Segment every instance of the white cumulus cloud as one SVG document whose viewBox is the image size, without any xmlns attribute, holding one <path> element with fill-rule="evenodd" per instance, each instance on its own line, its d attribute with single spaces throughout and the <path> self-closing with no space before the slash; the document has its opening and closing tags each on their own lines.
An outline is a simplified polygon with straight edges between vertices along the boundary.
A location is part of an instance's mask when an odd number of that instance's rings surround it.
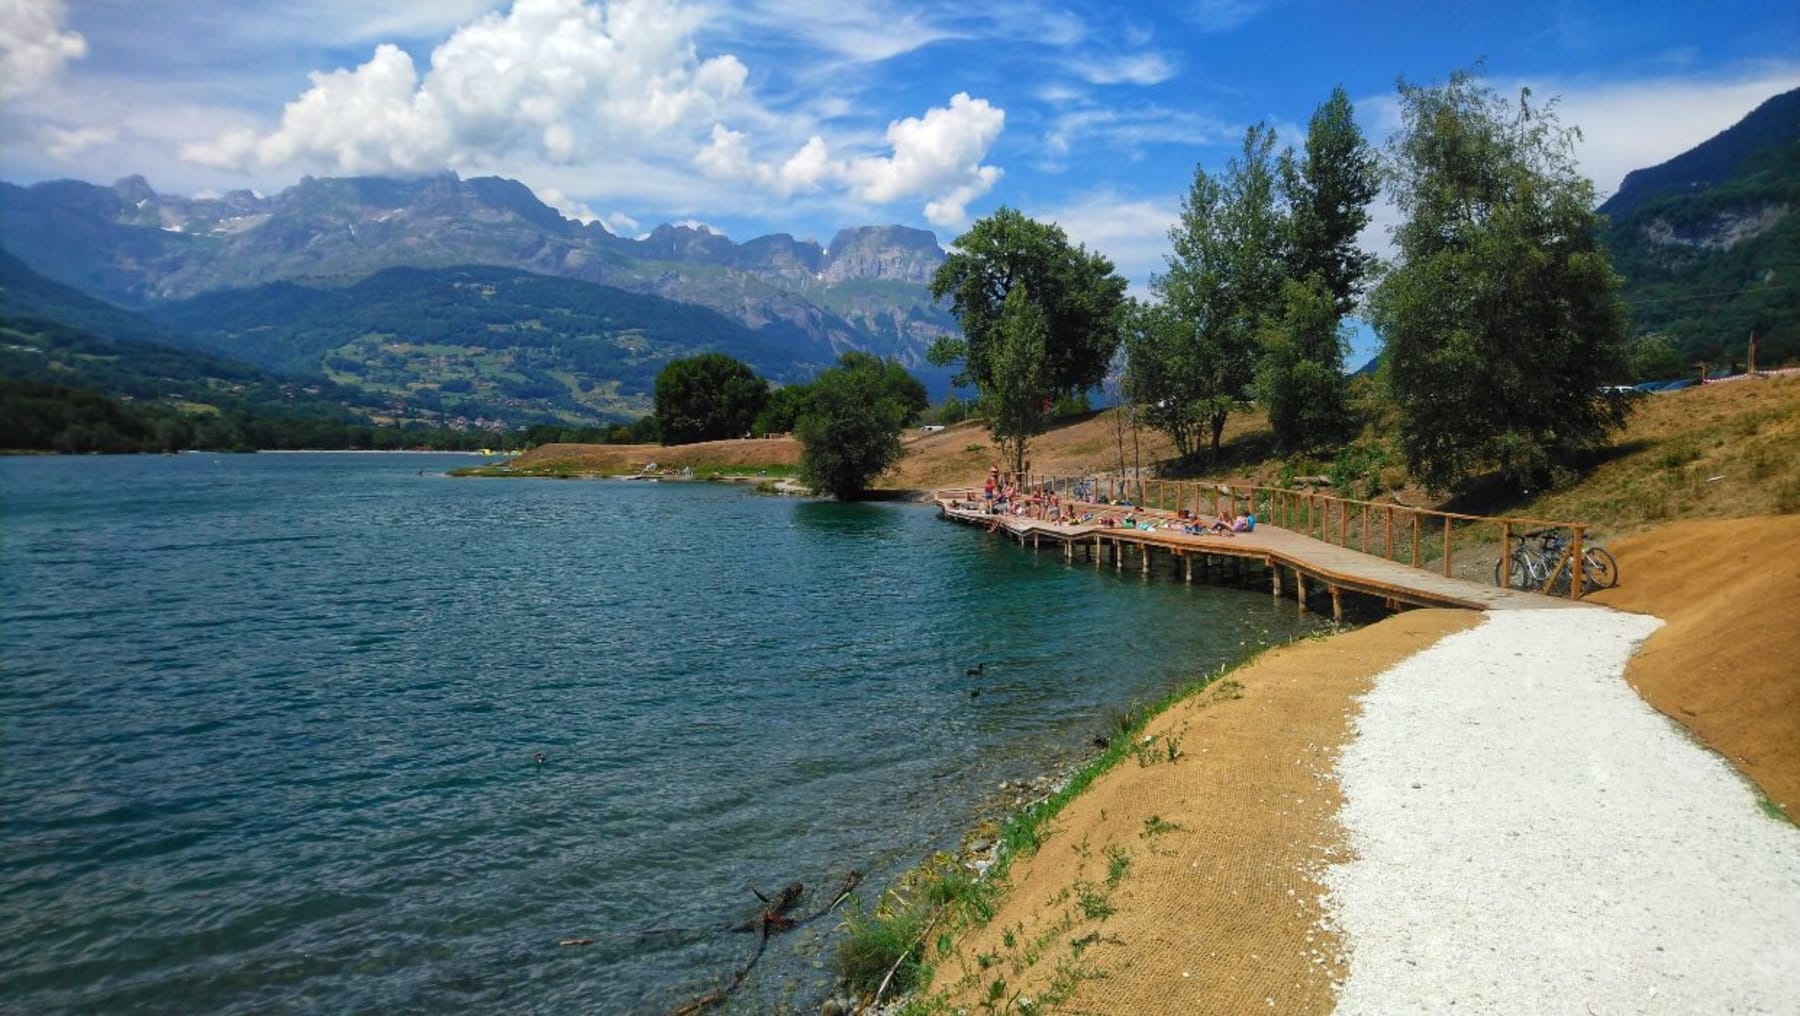
<svg viewBox="0 0 1800 1016">
<path fill-rule="evenodd" d="M 597 158 L 623 148 L 636 154 L 688 144 L 729 110 L 743 92 L 748 71 L 734 55 L 700 59 L 692 39 L 700 15 L 667 0 L 517 0 L 506 14 L 489 14 L 459 29 L 433 51 L 422 74 L 409 54 L 393 44 L 379 44 L 370 60 L 357 68 L 313 73 L 310 89 L 285 107 L 278 129 L 264 135 L 240 129 L 184 148 L 184 157 L 205 165 L 243 169 L 313 164 L 338 172 L 417 171 L 495 165 L 520 156 L 559 165 Z"/>
<path fill-rule="evenodd" d="M 1178 197 L 1166 197 L 1151 199 L 1126 197 L 1109 190 L 1101 190 L 1080 197 L 1060 207 L 1049 210 L 1044 217 L 1060 226 L 1072 240 L 1107 256 L 1126 279 L 1135 295 L 1147 296 L 1151 276 L 1166 270 L 1165 256 L 1171 251 L 1167 231 L 1179 221 L 1180 206 Z"/>
<path fill-rule="evenodd" d="M 67 62 L 86 56 L 86 42 L 82 34 L 64 29 L 65 12 L 63 0 L 0 0 L 0 101 L 37 91 L 59 76 Z"/>
<path fill-rule="evenodd" d="M 1002 176 L 1001 168 L 981 163 L 1004 127 L 1005 111 L 983 100 L 958 92 L 945 107 L 934 107 L 921 116 L 891 121 L 885 135 L 890 154 L 834 158 L 825 139 L 815 135 L 780 165 L 756 159 L 748 135 L 716 123 L 709 143 L 695 156 L 695 163 L 711 177 L 746 182 L 782 195 L 815 190 L 831 184 L 845 186 L 855 199 L 881 204 L 924 198 L 924 216 L 934 225 L 954 228 L 967 220 L 967 204 L 986 193 Z"/>
</svg>

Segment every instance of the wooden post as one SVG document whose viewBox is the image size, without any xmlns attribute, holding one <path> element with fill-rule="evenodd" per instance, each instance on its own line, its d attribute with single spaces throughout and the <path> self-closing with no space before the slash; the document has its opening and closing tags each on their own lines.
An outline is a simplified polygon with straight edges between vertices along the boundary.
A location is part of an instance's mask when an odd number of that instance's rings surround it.
<svg viewBox="0 0 1800 1016">
<path fill-rule="evenodd" d="M 1339 501 L 1339 522 L 1338 545 L 1342 547 L 1347 547 L 1348 501 Z"/>
<path fill-rule="evenodd" d="M 1421 518 L 1418 512 L 1414 511 L 1412 515 L 1412 566 L 1416 568 L 1421 567 Z"/>
<path fill-rule="evenodd" d="M 1142 572 L 1147 577 L 1151 573 L 1152 563 L 1152 548 L 1150 544 L 1146 543 L 1139 544 L 1142 561 Z"/>
<path fill-rule="evenodd" d="M 1333 617 L 1334 623 L 1341 623 L 1343 618 L 1340 587 L 1334 584 L 1328 586 L 1332 604 Z"/>
<path fill-rule="evenodd" d="M 1115 570 L 1122 571 L 1125 545 L 1122 541 L 1115 539 L 1113 542 L 1113 555 L 1115 566 Z"/>
<path fill-rule="evenodd" d="M 1366 554 L 1368 550 L 1369 505 L 1365 502 L 1362 506 L 1360 533 L 1361 539 L 1361 551 Z"/>
<path fill-rule="evenodd" d="M 1181 557 L 1184 567 L 1184 582 L 1191 584 L 1193 580 L 1193 560 L 1192 555 L 1182 552 Z"/>
<path fill-rule="evenodd" d="M 1445 577 L 1450 577 L 1452 568 L 1452 519 L 1447 515 L 1444 520 L 1444 551 L 1442 573 Z"/>
<path fill-rule="evenodd" d="M 1298 607 L 1300 612 L 1304 613 L 1305 609 L 1306 595 L 1306 579 L 1303 573 L 1297 568 L 1295 569 L 1296 585 L 1296 598 Z"/>
<path fill-rule="evenodd" d="M 1384 533 L 1384 557 L 1391 561 L 1393 557 L 1393 509 L 1391 505 L 1386 508 L 1386 521 Z"/>
<path fill-rule="evenodd" d="M 1505 588 L 1510 588 L 1511 582 L 1511 531 L 1510 522 L 1503 520 L 1501 524 L 1501 532 L 1500 587 Z"/>
<path fill-rule="evenodd" d="M 1269 559 L 1269 563 L 1272 580 L 1272 595 L 1278 599 L 1281 594 L 1281 581 L 1280 566 L 1273 561 L 1273 559 Z"/>
<path fill-rule="evenodd" d="M 1096 568 L 1099 566 L 1101 559 L 1101 540 L 1100 536 L 1094 535 L 1091 553 L 1092 561 Z"/>
<path fill-rule="evenodd" d="M 1571 577 L 1570 600 L 1580 599 L 1584 592 L 1585 576 L 1583 566 L 1583 544 L 1584 526 L 1574 526 L 1571 548 Z M 1754 337 L 1752 343 L 1752 356 L 1754 353 Z"/>
</svg>

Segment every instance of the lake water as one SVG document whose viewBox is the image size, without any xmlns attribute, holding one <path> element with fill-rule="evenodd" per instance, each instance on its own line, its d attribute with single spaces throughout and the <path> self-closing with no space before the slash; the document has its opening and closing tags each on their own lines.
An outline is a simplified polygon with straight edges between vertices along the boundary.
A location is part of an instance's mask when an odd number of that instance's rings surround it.
<svg viewBox="0 0 1800 1016">
<path fill-rule="evenodd" d="M 1026 778 L 1078 758 L 1113 710 L 1319 622 L 1264 594 L 1154 580 L 1029 552 L 909 504 L 851 505 L 771 498 L 726 485 L 445 478 L 465 457 L 392 454 L 0 459 L 0 1007 L 17 1012 L 664 1012 L 720 986 L 748 958 L 754 938 L 725 929 L 757 912 L 749 885 L 769 890 L 795 880 L 828 897 L 852 868 L 866 872 L 865 900 L 933 850 L 951 847 L 1004 781 Z M 775 940 L 734 1006 L 741 1013 L 815 1007 L 829 983 L 830 917 Z"/>
</svg>

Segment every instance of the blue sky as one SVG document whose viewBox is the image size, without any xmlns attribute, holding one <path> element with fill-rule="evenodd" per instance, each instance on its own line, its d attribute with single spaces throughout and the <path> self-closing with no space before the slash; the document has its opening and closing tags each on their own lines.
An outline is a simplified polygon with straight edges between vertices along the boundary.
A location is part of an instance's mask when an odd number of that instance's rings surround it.
<svg viewBox="0 0 1800 1016">
<path fill-rule="evenodd" d="M 1765 98 L 1800 84 L 1800 6 L 1778 3 L 1532 3 L 1198 0 L 1182 3 L 757 0 L 711 3 L 686 0 L 310 0 L 12 0 L 0 5 L 0 177 L 18 184 L 65 176 L 101 182 L 141 172 L 162 192 L 278 191 L 304 175 L 455 172 L 519 178 L 563 211 L 633 235 L 666 221 L 704 223 L 739 240 L 775 231 L 827 241 L 839 226 L 895 222 L 932 229 L 946 246 L 971 220 L 1004 204 L 1061 224 L 1076 239 L 1111 256 L 1140 292 L 1167 250 L 1166 234 L 1196 165 L 1221 169 L 1250 123 L 1266 120 L 1291 142 L 1335 84 L 1347 89 L 1366 133 L 1378 143 L 1395 127 L 1394 81 L 1436 82 L 1480 59 L 1495 86 L 1560 97 L 1563 117 L 1586 134 L 1578 157 L 1604 197 L 1627 170 L 1663 161 L 1730 125 Z M 1386 207 L 1366 238 L 1385 250 Z"/>
</svg>

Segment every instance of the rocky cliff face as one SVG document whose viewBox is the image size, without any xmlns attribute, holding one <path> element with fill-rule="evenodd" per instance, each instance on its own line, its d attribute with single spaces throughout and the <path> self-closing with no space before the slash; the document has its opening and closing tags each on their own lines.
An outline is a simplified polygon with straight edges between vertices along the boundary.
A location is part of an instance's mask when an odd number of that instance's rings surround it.
<svg viewBox="0 0 1800 1016">
<path fill-rule="evenodd" d="M 1679 224 L 1662 217 L 1649 219 L 1642 227 L 1643 236 L 1653 244 L 1696 248 L 1708 251 L 1728 250 L 1742 243 L 1762 235 L 1780 226 L 1791 210 L 1784 204 L 1768 204 L 1757 208 L 1723 210 L 1697 223 Z"/>
<path fill-rule="evenodd" d="M 834 283 L 858 279 L 881 279 L 928 286 L 932 275 L 946 258 L 931 232 L 896 225 L 881 227 L 864 227 L 840 230 L 828 248 L 822 270 L 826 282 Z"/>
</svg>

